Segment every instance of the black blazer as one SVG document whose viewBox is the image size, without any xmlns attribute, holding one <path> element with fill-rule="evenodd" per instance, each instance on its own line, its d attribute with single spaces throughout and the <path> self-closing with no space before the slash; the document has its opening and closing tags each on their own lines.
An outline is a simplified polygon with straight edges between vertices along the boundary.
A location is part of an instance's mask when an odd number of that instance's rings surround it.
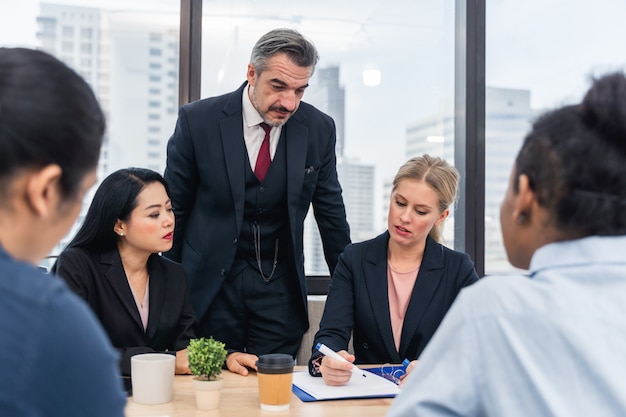
<svg viewBox="0 0 626 417">
<path fill-rule="evenodd" d="M 431 338 L 455 298 L 462 288 L 476 282 L 479 278 L 468 255 L 448 248 L 428 237 L 424 254 L 404 320 L 399 353 L 396 349 L 393 337 L 389 312 L 387 264 L 387 253 L 389 233 L 385 232 L 374 239 L 347 246 L 332 277 L 330 288 L 319 330 L 315 336 L 312 360 L 321 355 L 315 349 L 315 344 L 323 343 L 333 350 L 347 350 L 350 337 L 353 336 L 353 344 L 356 358 L 355 363 L 365 364 L 380 363 L 400 363 L 406 358 L 415 361 Z"/>
<path fill-rule="evenodd" d="M 130 375 L 130 357 L 136 354 L 169 351 L 173 352 L 187 348 L 190 338 L 195 337 L 195 318 L 189 301 L 186 275 L 181 265 L 155 254 L 151 255 L 148 260 L 149 284 L 149 312 L 147 328 L 145 331 L 117 249 L 102 253 L 96 253 L 80 248 L 69 248 L 61 253 L 53 269 L 79 296 L 86 300 L 104 327 L 112 343 L 121 353 L 121 369 L 123 375 Z"/>
<path fill-rule="evenodd" d="M 245 181 L 245 164 L 249 164 L 243 133 L 242 95 L 247 82 L 235 91 L 222 96 L 204 99 L 180 107 L 176 128 L 168 143 L 165 175 L 176 216 L 176 224 L 173 249 L 164 255 L 182 263 L 189 275 L 191 299 L 198 320 L 202 319 L 233 265 L 244 215 Z M 312 203 L 323 244 L 327 265 L 333 270 L 341 253 L 350 240 L 341 190 L 337 177 L 335 149 L 336 137 L 334 120 L 305 102 L 301 102 L 300 106 L 283 127 L 280 140 L 285 141 L 287 158 L 287 204 L 290 239 L 290 254 L 300 284 L 303 321 L 308 322 L 306 314 L 306 287 L 303 250 L 303 225 L 305 217 Z"/>
</svg>

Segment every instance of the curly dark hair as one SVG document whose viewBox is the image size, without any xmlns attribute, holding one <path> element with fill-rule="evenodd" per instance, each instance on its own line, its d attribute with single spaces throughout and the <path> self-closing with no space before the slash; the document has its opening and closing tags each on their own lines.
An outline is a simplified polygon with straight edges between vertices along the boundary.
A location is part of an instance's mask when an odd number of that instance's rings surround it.
<svg viewBox="0 0 626 417">
<path fill-rule="evenodd" d="M 526 174 L 540 204 L 551 213 L 551 221 L 555 227 L 572 238 L 596 235 L 626 235 L 626 77 L 621 71 L 596 78 L 580 104 L 563 107 L 545 114 L 534 123 L 531 131 L 526 137 L 516 160 L 516 176 Z M 518 191 L 516 182 L 514 190 Z"/>
</svg>

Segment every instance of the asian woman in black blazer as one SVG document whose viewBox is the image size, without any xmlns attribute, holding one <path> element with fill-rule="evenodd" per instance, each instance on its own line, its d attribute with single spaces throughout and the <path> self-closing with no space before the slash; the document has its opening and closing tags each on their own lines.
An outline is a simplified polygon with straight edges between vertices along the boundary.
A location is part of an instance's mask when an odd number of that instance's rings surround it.
<svg viewBox="0 0 626 417">
<path fill-rule="evenodd" d="M 351 365 L 323 355 L 315 350 L 316 343 L 323 343 L 351 362 L 366 364 L 400 363 L 405 359 L 415 361 L 432 336 L 455 298 L 462 288 L 477 281 L 478 277 L 472 262 L 467 254 L 449 249 L 441 244 L 443 224 L 456 197 L 459 177 L 457 170 L 441 158 L 424 155 L 407 161 L 399 170 L 393 182 L 388 217 L 388 231 L 371 240 L 349 245 L 340 257 L 333 275 L 319 331 L 316 335 L 309 369 L 312 375 L 322 376 L 328 385 L 344 385 L 351 377 Z M 354 355 L 347 353 L 349 339 L 353 337 Z"/>
<path fill-rule="evenodd" d="M 161 175 L 148 169 L 129 168 L 119 170 L 109 175 L 98 188 L 83 224 L 76 235 L 59 257 L 52 269 L 80 296 L 85 299 L 100 320 L 114 346 L 120 351 L 122 375 L 130 375 L 130 358 L 135 354 L 155 352 L 170 352 L 176 355 L 176 373 L 182 374 L 189 373 L 186 349 L 190 339 L 195 336 L 195 317 L 189 300 L 186 275 L 181 265 L 158 255 L 171 249 L 175 222 L 166 182 Z"/>
</svg>

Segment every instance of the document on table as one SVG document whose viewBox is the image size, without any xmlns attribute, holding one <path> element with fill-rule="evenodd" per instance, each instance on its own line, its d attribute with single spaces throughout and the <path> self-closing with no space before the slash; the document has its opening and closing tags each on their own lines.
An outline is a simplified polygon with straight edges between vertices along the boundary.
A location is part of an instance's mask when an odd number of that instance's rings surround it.
<svg viewBox="0 0 626 417">
<path fill-rule="evenodd" d="M 294 372 L 293 377 L 293 392 L 304 402 L 312 401 L 338 399 L 371 398 L 376 398 L 393 397 L 400 392 L 400 388 L 394 383 L 380 376 L 373 373 L 367 373 L 367 377 L 363 377 L 358 375 L 353 375 L 348 383 L 342 386 L 327 386 L 321 377 L 311 377 L 307 371 L 303 372 Z"/>
</svg>

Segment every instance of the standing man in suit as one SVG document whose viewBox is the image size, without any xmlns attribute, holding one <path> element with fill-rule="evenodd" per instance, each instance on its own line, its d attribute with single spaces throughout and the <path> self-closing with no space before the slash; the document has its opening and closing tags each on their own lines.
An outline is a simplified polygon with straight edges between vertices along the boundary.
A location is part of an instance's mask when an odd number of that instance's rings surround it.
<svg viewBox="0 0 626 417">
<path fill-rule="evenodd" d="M 228 370 L 245 375 L 248 367 L 255 368 L 257 355 L 269 353 L 287 353 L 295 356 L 308 325 L 303 248 L 303 223 L 311 203 L 322 239 L 326 259 L 331 274 L 341 253 L 350 240 L 341 190 L 337 177 L 335 149 L 336 137 L 334 121 L 327 115 L 301 101 L 319 58 L 315 46 L 294 29 L 275 29 L 262 36 L 253 48 L 245 82 L 235 92 L 194 102 L 181 107 L 176 127 L 168 145 L 165 177 L 170 186 L 176 221 L 173 249 L 166 255 L 182 263 L 189 275 L 191 298 L 199 324 L 199 334 L 224 341 L 230 353 L 227 359 Z"/>
</svg>

